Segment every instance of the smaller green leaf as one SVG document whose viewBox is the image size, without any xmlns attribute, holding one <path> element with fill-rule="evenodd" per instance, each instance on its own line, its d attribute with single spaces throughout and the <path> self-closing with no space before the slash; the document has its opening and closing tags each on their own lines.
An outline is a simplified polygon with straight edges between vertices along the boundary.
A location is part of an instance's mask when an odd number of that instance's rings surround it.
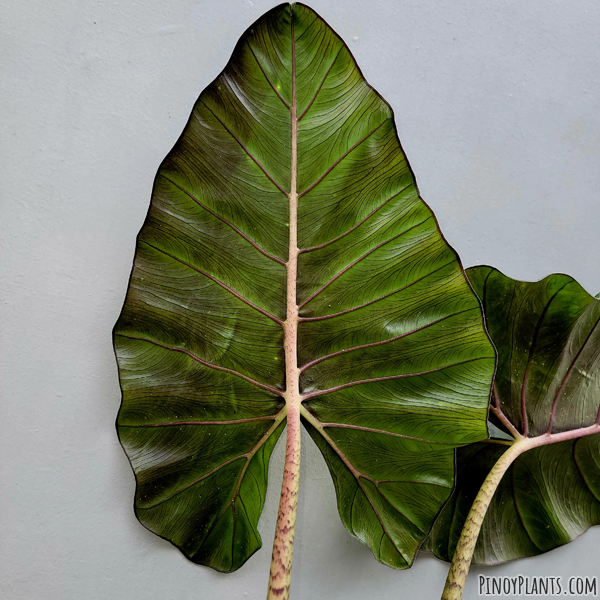
<svg viewBox="0 0 600 600">
<path fill-rule="evenodd" d="M 491 267 L 475 267 L 466 272 L 482 301 L 489 332 L 498 351 L 499 359 L 490 414 L 494 427 L 508 435 L 543 438 L 544 445 L 524 452 L 512 463 L 496 490 L 484 519 L 473 557 L 473 563 L 493 564 L 542 553 L 567 543 L 594 525 L 600 524 L 600 435 L 598 425 L 600 414 L 600 302 L 587 293 L 574 279 L 565 275 L 552 275 L 537 283 L 514 281 Z M 444 560 L 451 560 L 468 513 L 488 473 L 509 446 L 498 434 L 489 440 L 458 449 L 456 488 L 435 524 L 425 547 Z"/>
</svg>

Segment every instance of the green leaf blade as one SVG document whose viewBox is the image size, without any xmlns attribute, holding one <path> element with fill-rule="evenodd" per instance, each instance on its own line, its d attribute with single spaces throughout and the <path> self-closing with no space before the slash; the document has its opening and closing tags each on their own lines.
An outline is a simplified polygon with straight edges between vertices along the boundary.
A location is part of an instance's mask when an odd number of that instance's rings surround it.
<svg viewBox="0 0 600 600">
<path fill-rule="evenodd" d="M 484 330 L 480 308 L 454 251 L 446 243 L 428 206 L 420 199 L 416 182 L 399 142 L 390 107 L 365 80 L 344 42 L 309 8 L 296 4 L 275 7 L 243 34 L 226 68 L 198 99 L 183 134 L 160 167 L 153 190 L 152 205 L 139 236 L 129 292 L 114 333 L 123 392 L 117 430 L 137 476 L 136 515 L 146 527 L 178 546 L 189 559 L 222 571 L 237 570 L 261 544 L 256 526 L 264 505 L 268 460 L 289 414 L 283 397 L 297 384 L 304 403 L 300 413 L 332 471 L 343 522 L 385 565 L 407 568 L 452 489 L 455 446 L 486 438 L 487 406 L 496 355 Z M 299 313 L 297 344 L 298 374 L 286 372 L 283 323 L 296 318 L 288 303 L 289 235 L 298 227 L 296 297 Z M 288 195 L 299 198 L 297 214 L 291 211 Z M 297 149 L 297 174 L 290 166 Z"/>
</svg>

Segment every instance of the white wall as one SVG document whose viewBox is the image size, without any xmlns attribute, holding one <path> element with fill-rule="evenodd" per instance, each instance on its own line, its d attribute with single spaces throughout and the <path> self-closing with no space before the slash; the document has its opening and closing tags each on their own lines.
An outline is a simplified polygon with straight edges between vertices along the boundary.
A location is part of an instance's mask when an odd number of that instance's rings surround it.
<svg viewBox="0 0 600 600">
<path fill-rule="evenodd" d="M 181 132 L 196 97 L 224 66 L 241 32 L 274 4 L 266 0 L 134 0 L 31 0 L 0 5 L 0 93 L 1 197 L 0 324 L 1 353 L 0 595 L 10 600 L 110 600 L 248 599 L 264 597 L 283 459 L 281 442 L 273 460 L 268 501 L 260 526 L 266 546 L 236 573 L 227 577 L 188 562 L 178 551 L 137 524 L 132 509 L 134 480 L 113 428 L 120 397 L 110 335 L 125 294 L 137 232 L 146 214 L 155 170 Z M 600 3 L 593 0 L 404 0 L 313 0 L 312 5 L 349 44 L 369 82 L 394 106 L 400 136 L 426 200 L 437 213 L 443 232 L 467 265 L 488 263 L 517 278 L 536 280 L 554 271 L 571 273 L 592 293 L 600 292 L 600 168 Z M 333 486 L 319 453 L 309 439 L 305 440 L 292 591 L 293 599 L 439 598 L 447 567 L 430 556 L 421 558 L 409 572 L 395 572 L 378 564 L 342 527 L 336 511 Z M 476 597 L 475 575 L 598 575 L 599 527 L 571 544 L 546 555 L 492 569 L 473 569 L 466 597 Z"/>
</svg>

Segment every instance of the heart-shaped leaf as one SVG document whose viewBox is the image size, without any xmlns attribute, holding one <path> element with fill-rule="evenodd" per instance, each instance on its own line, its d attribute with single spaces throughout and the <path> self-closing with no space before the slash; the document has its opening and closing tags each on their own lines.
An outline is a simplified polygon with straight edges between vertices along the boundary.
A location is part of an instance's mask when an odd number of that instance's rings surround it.
<svg viewBox="0 0 600 600">
<path fill-rule="evenodd" d="M 200 95 L 184 132 L 157 172 L 149 214 L 140 233 L 129 291 L 114 334 L 123 395 L 117 430 L 137 476 L 136 517 L 150 530 L 174 543 L 192 560 L 225 572 L 237 569 L 262 544 L 256 526 L 264 504 L 269 456 L 287 420 L 288 448 L 282 507 L 294 514 L 297 491 L 300 414 L 332 471 L 342 520 L 350 531 L 369 545 L 378 559 L 396 568 L 409 565 L 453 487 L 454 446 L 485 439 L 487 406 L 496 355 L 484 329 L 480 306 L 452 249 L 445 243 L 430 209 L 420 200 L 415 180 L 398 140 L 391 109 L 365 81 L 343 41 L 311 10 L 299 4 L 275 7 L 244 33 L 223 73 Z M 277 529 L 289 541 L 293 517 Z"/>
<path fill-rule="evenodd" d="M 483 303 L 489 331 L 498 351 L 498 365 L 491 408 L 492 420 L 506 432 L 538 440 L 541 445 L 518 456 L 502 479 L 487 511 L 473 557 L 474 562 L 491 564 L 542 553 L 569 542 L 593 525 L 600 524 L 600 339 L 600 302 L 584 291 L 574 279 L 565 275 L 552 275 L 537 283 L 514 281 L 491 267 L 475 267 L 466 272 Z M 428 545 L 438 557 L 448 560 L 452 558 L 468 512 L 486 476 L 508 447 L 491 440 L 458 449 L 458 472 L 456 489 L 433 529 Z"/>
</svg>

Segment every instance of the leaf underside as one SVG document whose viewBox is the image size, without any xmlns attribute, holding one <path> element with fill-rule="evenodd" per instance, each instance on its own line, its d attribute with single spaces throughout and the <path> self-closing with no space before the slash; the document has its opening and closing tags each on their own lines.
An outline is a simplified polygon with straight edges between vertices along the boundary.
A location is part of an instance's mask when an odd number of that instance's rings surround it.
<svg viewBox="0 0 600 600">
<path fill-rule="evenodd" d="M 264 504 L 269 457 L 286 421 L 283 322 L 286 318 L 288 232 L 289 222 L 297 223 L 299 253 L 296 295 L 300 315 L 297 350 L 303 421 L 326 460 L 334 480 L 341 517 L 347 528 L 370 547 L 378 560 L 396 568 L 408 567 L 453 487 L 454 447 L 486 438 L 487 405 L 496 355 L 483 327 L 480 308 L 454 252 L 441 236 L 432 213 L 419 197 L 415 180 L 398 140 L 391 109 L 365 81 L 345 44 L 310 8 L 297 4 L 279 6 L 262 17 L 242 36 L 226 68 L 198 99 L 184 132 L 161 165 L 154 184 L 151 207 L 139 236 L 128 294 L 114 333 L 123 397 L 117 423 L 119 436 L 136 475 L 136 517 L 150 530 L 174 543 L 190 559 L 222 571 L 237 570 L 262 543 L 256 526 Z M 298 214 L 289 214 L 291 138 L 290 108 L 295 101 L 298 119 L 297 172 Z M 292 66 L 295 60 L 296 98 L 292 98 Z"/>
<path fill-rule="evenodd" d="M 476 267 L 466 271 L 483 303 L 489 331 L 498 351 L 498 364 L 492 406 L 498 407 L 519 432 L 530 437 L 576 430 L 598 423 L 600 397 L 600 302 L 585 292 L 575 280 L 565 275 L 552 275 L 537 283 L 514 281 L 491 267 Z M 542 553 L 569 542 L 592 526 L 600 523 L 600 434 L 595 434 L 532 449 L 519 456 L 502 479 L 486 514 L 474 554 L 474 563 L 493 564 Z M 491 468 L 507 447 L 483 441 L 457 450 L 458 469 L 456 489 L 435 525 L 427 545 L 440 559 L 451 560 L 468 512 L 480 487 Z M 491 416 L 498 428 L 504 427 L 497 417 Z"/>
</svg>

